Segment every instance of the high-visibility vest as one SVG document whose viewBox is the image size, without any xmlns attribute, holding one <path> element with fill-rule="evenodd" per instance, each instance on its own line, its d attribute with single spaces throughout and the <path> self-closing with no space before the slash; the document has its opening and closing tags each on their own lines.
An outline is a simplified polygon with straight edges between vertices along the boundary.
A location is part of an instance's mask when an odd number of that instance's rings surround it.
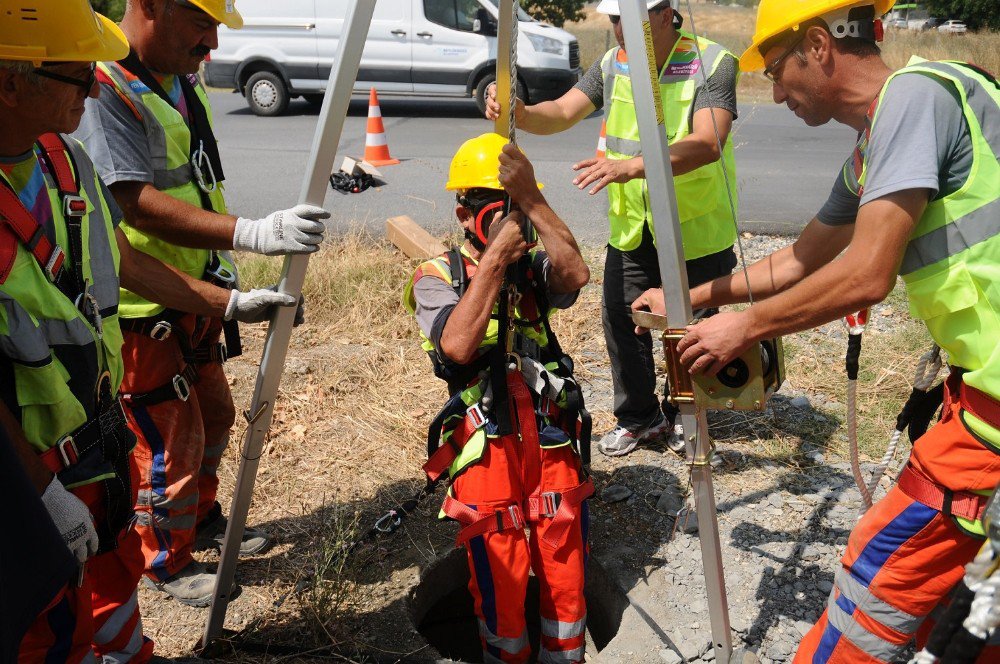
<svg viewBox="0 0 1000 664">
<path fill-rule="evenodd" d="M 184 118 L 178 110 L 161 98 L 135 75 L 124 69 L 116 62 L 98 63 L 102 81 L 110 81 L 117 95 L 143 124 L 154 174 L 152 184 L 158 190 L 195 207 L 203 207 L 202 194 L 195 179 L 191 163 L 191 132 Z M 212 250 L 182 247 L 157 238 L 123 222 L 122 229 L 133 247 L 200 280 L 212 258 Z M 165 310 L 162 305 L 152 303 L 130 291 L 121 289 L 121 315 L 125 318 L 138 318 L 152 316 Z M 220 181 L 214 191 L 208 194 L 212 210 L 219 213 L 226 213 L 223 185 Z M 195 91 L 211 122 L 211 108 L 205 91 L 197 81 L 193 81 Z"/>
<path fill-rule="evenodd" d="M 995 81 L 969 66 L 955 62 L 934 62 L 912 59 L 909 65 L 890 76 L 882 90 L 871 115 L 871 130 L 877 130 L 881 105 L 889 82 L 901 74 L 916 72 L 945 81 L 959 96 L 972 141 L 973 153 L 969 178 L 958 191 L 930 200 L 909 239 L 899 272 L 908 291 L 910 314 L 924 322 L 936 343 L 948 352 L 950 364 L 968 369 L 963 379 L 964 383 L 1000 400 L 1000 185 L 1000 91 Z M 1000 448 L 1000 432 L 966 412 L 967 425 Z M 862 188 L 866 182 L 867 153 L 857 180 Z"/>
<path fill-rule="evenodd" d="M 685 259 L 690 260 L 725 250 L 733 245 L 736 231 L 730 203 L 730 193 L 735 207 L 737 201 L 736 172 L 732 143 L 730 138 L 725 144 L 720 160 L 674 178 Z M 659 83 L 668 143 L 674 143 L 692 132 L 693 105 L 697 91 L 729 53 L 725 48 L 707 39 L 679 30 L 680 36 L 660 73 Z M 604 105 L 606 128 L 606 156 L 610 159 L 629 159 L 642 154 L 627 57 L 622 48 L 616 47 L 606 53 L 601 63 L 604 85 Z M 609 202 L 610 245 L 622 251 L 634 250 L 640 244 L 644 227 L 648 225 L 655 238 L 647 180 L 634 179 L 623 184 L 613 183 L 606 186 Z"/>
<path fill-rule="evenodd" d="M 79 195 L 87 202 L 87 213 L 82 219 L 82 256 L 69 256 L 63 269 L 71 269 L 70 262 L 82 266 L 82 273 L 101 313 L 103 331 L 101 335 L 70 298 L 53 283 L 30 250 L 22 243 L 18 244 L 12 268 L 0 286 L 0 340 L 12 374 L 0 392 L 8 407 L 19 421 L 28 441 L 40 452 L 50 449 L 62 438 L 95 416 L 98 383 L 102 374 L 108 371 L 112 395 L 116 394 L 123 378 L 122 337 L 118 322 L 119 290 L 118 270 L 119 258 L 114 225 L 108 206 L 101 194 L 100 180 L 82 145 L 72 138 L 64 137 L 79 186 Z M 46 173 L 45 182 L 52 210 L 56 243 L 61 247 L 70 247 L 62 203 L 53 175 Z"/>
<path fill-rule="evenodd" d="M 537 307 L 535 289 L 527 287 L 515 308 L 514 317 L 517 322 L 516 332 L 535 342 L 541 348 L 546 348 L 549 342 L 545 327 Z M 411 315 L 416 311 L 416 303 L 412 288 L 422 278 L 429 276 L 441 279 L 451 285 L 453 281 L 449 257 L 450 251 L 419 265 L 405 288 L 403 298 L 403 305 Z M 496 346 L 498 338 L 497 304 L 495 304 L 485 335 L 479 345 L 479 355 L 483 354 L 490 348 Z M 466 271 L 470 279 L 479 263 L 463 251 L 462 256 L 465 262 Z M 421 330 L 422 348 L 428 352 L 436 352 L 433 343 Z M 527 279 L 532 280 L 535 276 L 529 274 Z M 552 311 L 545 311 L 544 316 L 550 315 Z"/>
</svg>

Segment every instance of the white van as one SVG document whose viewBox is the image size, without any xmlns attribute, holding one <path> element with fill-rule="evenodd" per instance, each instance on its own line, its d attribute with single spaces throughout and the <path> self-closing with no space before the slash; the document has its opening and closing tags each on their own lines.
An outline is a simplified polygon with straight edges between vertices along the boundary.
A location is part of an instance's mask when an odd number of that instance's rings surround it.
<svg viewBox="0 0 1000 664">
<path fill-rule="evenodd" d="M 474 97 L 483 111 L 485 87 L 494 80 L 497 43 L 497 0 L 379 0 L 376 4 L 354 92 L 366 92 L 373 85 L 380 93 Z M 211 54 L 204 71 L 207 85 L 240 90 L 255 114 L 269 116 L 283 113 L 290 99 L 300 95 L 312 103 L 321 103 L 337 48 L 350 0 L 239 0 L 238 7 L 246 22 L 242 30 L 219 27 L 219 48 Z M 529 104 L 556 98 L 573 86 L 580 76 L 578 40 L 568 32 L 539 22 L 519 9 L 518 52 L 518 95 Z"/>
</svg>

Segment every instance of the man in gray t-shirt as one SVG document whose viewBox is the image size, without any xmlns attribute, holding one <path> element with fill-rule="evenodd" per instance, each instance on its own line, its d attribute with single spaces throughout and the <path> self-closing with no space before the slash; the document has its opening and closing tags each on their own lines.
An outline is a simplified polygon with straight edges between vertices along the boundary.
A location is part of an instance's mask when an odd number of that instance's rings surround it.
<svg viewBox="0 0 1000 664">
<path fill-rule="evenodd" d="M 796 242 L 750 267 L 747 274 L 719 279 L 691 290 L 692 306 L 701 307 L 747 302 L 752 288 L 754 304 L 742 310 L 726 312 L 690 327 L 678 344 L 680 360 L 692 373 L 716 373 L 756 342 L 822 325 L 882 301 L 903 278 L 912 314 L 922 320 L 951 365 L 941 419 L 915 441 L 896 483 L 866 511 L 848 539 L 827 608 L 800 643 L 795 662 L 897 662 L 914 640 L 921 649 L 936 614 L 952 594 L 985 537 L 983 514 L 987 498 L 1000 484 L 1000 290 L 1000 157 L 1000 87 L 994 77 L 966 63 L 915 61 L 895 73 L 880 58 L 878 16 L 884 14 L 892 0 L 865 0 L 818 15 L 822 7 L 793 0 L 762 1 L 754 44 L 740 59 L 744 70 L 762 69 L 772 82 L 774 98 L 812 127 L 834 120 L 858 130 L 858 143 L 836 178 L 830 196 Z M 662 292 L 649 291 L 632 306 L 663 312 Z"/>
<path fill-rule="evenodd" d="M 572 165 L 578 173 L 573 183 L 592 195 L 606 188 L 612 203 L 609 209 L 610 235 L 603 278 L 602 323 L 611 366 L 616 426 L 602 437 L 598 447 L 602 453 L 614 456 L 628 454 L 639 444 L 665 437 L 670 449 L 683 452 L 684 444 L 676 407 L 659 397 L 651 336 L 635 336 L 628 305 L 646 289 L 661 283 L 644 180 L 644 155 L 626 146 L 637 144 L 636 123 L 618 2 L 603 0 L 596 10 L 609 15 L 619 45 L 592 65 L 575 87 L 556 100 L 526 106 L 518 100 L 515 112 L 518 127 L 531 133 L 550 134 L 566 130 L 599 109 L 604 109 L 609 147 L 616 143 L 630 152 L 589 157 Z M 674 112 L 682 126 L 670 144 L 671 169 L 675 178 L 702 170 L 677 184 L 688 281 L 693 286 L 730 272 L 737 262 L 732 247 L 736 235 L 730 201 L 736 199 L 735 169 L 728 140 L 733 121 L 737 117 L 736 88 L 738 68 L 736 58 L 717 45 L 680 30 L 684 22 L 668 1 L 647 0 L 652 43 L 660 76 L 660 90 L 665 108 Z M 500 113 L 494 88 L 488 90 L 487 117 L 492 120 Z M 708 182 L 699 193 L 682 189 L 696 177 Z M 706 199 L 706 209 L 695 212 L 690 201 Z M 601 65 L 607 60 L 609 72 Z M 725 170 L 718 162 L 727 161 Z"/>
</svg>

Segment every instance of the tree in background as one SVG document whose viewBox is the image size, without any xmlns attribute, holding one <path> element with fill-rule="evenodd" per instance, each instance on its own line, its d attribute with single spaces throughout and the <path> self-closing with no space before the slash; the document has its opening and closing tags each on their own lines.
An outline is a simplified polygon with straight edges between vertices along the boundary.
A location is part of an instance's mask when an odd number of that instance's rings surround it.
<svg viewBox="0 0 1000 664">
<path fill-rule="evenodd" d="M 586 0 L 519 0 L 525 11 L 538 20 L 544 21 L 560 28 L 566 21 L 577 21 L 584 17 L 582 10 Z"/>
<path fill-rule="evenodd" d="M 92 0 L 92 4 L 95 10 L 115 21 L 120 21 L 124 12 L 126 0 Z"/>
<path fill-rule="evenodd" d="M 967 24 L 969 28 L 974 30 L 981 29 L 1000 30 L 1000 10 L 997 5 L 997 0 L 925 0 L 924 4 L 930 15 L 946 19 L 956 19 L 961 20 Z"/>
</svg>

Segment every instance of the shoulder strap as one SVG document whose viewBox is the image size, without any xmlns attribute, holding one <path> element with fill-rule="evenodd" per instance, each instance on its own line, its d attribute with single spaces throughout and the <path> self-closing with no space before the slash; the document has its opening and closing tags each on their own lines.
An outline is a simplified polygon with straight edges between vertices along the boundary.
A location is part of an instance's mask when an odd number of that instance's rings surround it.
<svg viewBox="0 0 1000 664">
<path fill-rule="evenodd" d="M 77 178 L 75 165 L 69 147 L 61 136 L 55 133 L 41 135 L 38 140 L 42 156 L 55 180 L 62 207 L 61 211 L 67 228 L 67 233 L 74 269 L 72 275 L 77 282 L 68 284 L 57 279 L 57 283 L 67 296 L 73 298 L 84 289 L 83 260 L 82 220 L 87 213 L 87 201 L 80 196 L 80 184 Z"/>
<path fill-rule="evenodd" d="M 190 154 L 194 155 L 197 151 L 203 151 L 209 159 L 217 180 L 222 182 L 225 178 L 216 140 L 204 106 L 187 77 L 182 75 L 177 78 L 191 118 L 189 132 L 191 137 Z M 117 64 L 130 72 L 166 103 L 176 109 L 172 100 L 149 70 L 141 61 L 134 50 L 130 50 L 129 55 Z"/>
<path fill-rule="evenodd" d="M 61 276 L 65 255 L 61 247 L 51 240 L 43 227 L 24 205 L 6 178 L 0 178 L 0 221 L 33 255 L 51 282 L 56 284 Z M 12 267 L 17 251 L 9 251 L 10 243 L 5 241 L 3 254 L 0 258 L 0 282 L 4 282 Z"/>
<path fill-rule="evenodd" d="M 446 254 L 449 265 L 451 277 L 451 285 L 457 292 L 460 297 L 464 295 L 468 282 L 467 272 L 465 266 L 464 258 L 459 247 L 453 247 Z"/>
</svg>

